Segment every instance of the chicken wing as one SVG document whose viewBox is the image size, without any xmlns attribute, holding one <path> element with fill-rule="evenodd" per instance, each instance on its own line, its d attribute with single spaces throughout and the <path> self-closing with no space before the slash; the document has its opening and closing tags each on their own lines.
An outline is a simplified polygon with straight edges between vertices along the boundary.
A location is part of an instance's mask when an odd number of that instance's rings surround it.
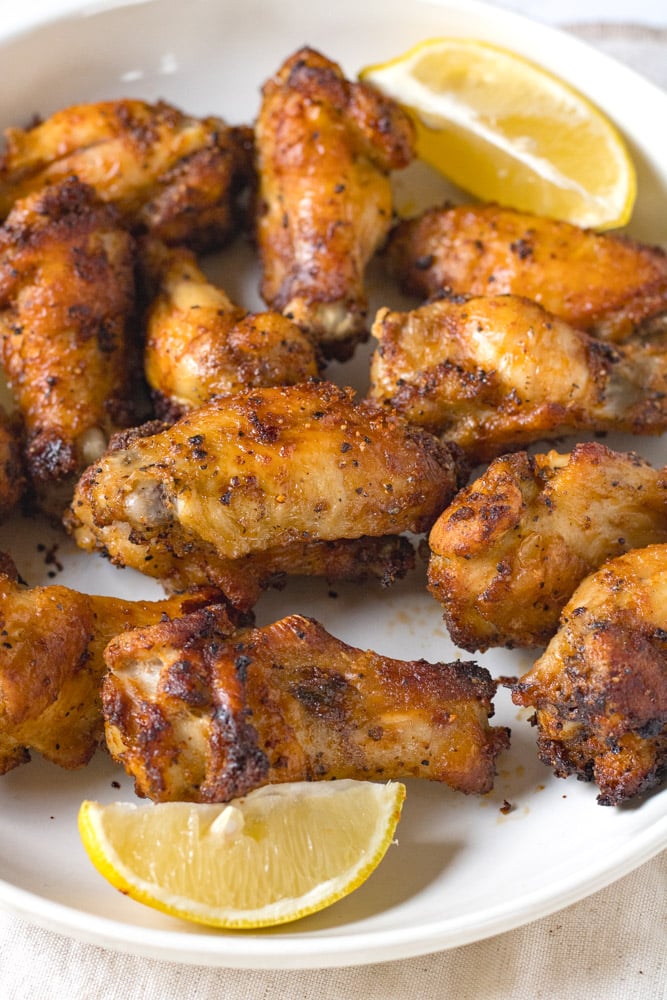
<svg viewBox="0 0 667 1000">
<path fill-rule="evenodd" d="M 226 241 L 238 226 L 237 198 L 252 176 L 252 130 L 245 127 L 231 128 L 217 117 L 195 118 L 162 101 L 155 104 L 129 99 L 71 106 L 27 129 L 9 128 L 6 133 L 7 150 L 0 163 L 0 216 L 5 217 L 19 198 L 72 176 L 92 186 L 102 201 L 115 203 L 124 222 L 139 233 L 147 231 L 169 243 L 187 243 L 200 249 L 216 247 Z"/>
<path fill-rule="evenodd" d="M 318 375 L 319 367 L 314 345 L 296 325 L 278 312 L 252 314 L 233 304 L 223 290 L 210 283 L 199 267 L 193 254 L 186 248 L 169 248 L 151 241 L 142 260 L 158 290 L 148 310 L 145 352 L 145 371 L 159 417 L 175 419 L 217 395 L 245 388 L 294 384 Z"/>
<path fill-rule="evenodd" d="M 73 477 L 105 449 L 110 432 L 133 421 L 134 376 L 132 331 L 134 304 L 134 241 L 119 224 L 113 207 L 98 204 L 92 189 L 72 179 L 18 202 L 0 230 L 0 331 L 2 358 L 9 384 L 26 426 L 26 468 L 41 503 L 59 516 L 70 496 Z M 63 490 L 53 489 L 60 482 Z"/>
<path fill-rule="evenodd" d="M 523 452 L 497 458 L 480 478 L 460 492 L 434 525 L 430 533 L 429 590 L 443 606 L 445 619 L 454 643 L 469 651 L 497 646 L 544 646 L 557 629 L 560 612 L 582 579 L 608 559 L 630 549 L 658 542 L 667 544 L 667 469 L 658 472 L 635 454 L 615 452 L 598 443 L 578 444 L 570 454 L 549 453 L 530 456 Z"/>
<path fill-rule="evenodd" d="M 535 708 L 540 758 L 562 778 L 574 773 L 581 780 L 594 781 L 599 789 L 598 803 L 613 806 L 648 790 L 660 781 L 667 766 L 667 543 L 631 551 L 612 560 L 582 582 L 563 611 L 560 628 L 541 657 L 515 687 L 512 696 L 517 705 Z"/>
<path fill-rule="evenodd" d="M 29 759 L 32 749 L 63 768 L 78 768 L 88 762 L 104 738 L 100 693 L 101 681 L 105 668 L 102 651 L 112 636 L 131 628 L 156 623 L 164 618 L 184 614 L 222 597 L 213 590 L 153 602 L 91 596 L 60 586 L 28 588 L 16 582 L 8 561 L 4 559 L 0 581 L 0 775 Z M 221 631 L 225 612 L 219 609 Z M 234 629 L 229 620 L 228 631 Z"/>
<path fill-rule="evenodd" d="M 421 217 L 399 223 L 392 234 L 386 252 L 387 266 L 406 291 L 426 298 L 447 288 L 454 292 L 474 295 L 519 294 L 534 300 L 566 322 L 601 339 L 620 343 L 646 321 L 667 315 L 667 254 L 660 248 L 640 244 L 621 235 L 596 233 L 567 223 L 539 217 L 491 204 L 450 206 L 427 210 Z"/>
<path fill-rule="evenodd" d="M 156 800 L 226 801 L 263 784 L 299 780 L 425 778 L 440 781 L 466 793 L 482 793 L 492 789 L 497 755 L 508 746 L 508 730 L 488 725 L 495 685 L 487 671 L 473 663 L 404 662 L 356 649 L 331 636 L 314 620 L 298 615 L 227 638 L 212 609 L 117 636 L 104 652 L 109 669 L 103 688 L 106 741 L 112 754 L 135 779 L 137 794 Z"/>
<path fill-rule="evenodd" d="M 325 356 L 343 360 L 351 355 L 357 342 L 367 337 L 364 275 L 366 265 L 389 231 L 393 213 L 389 171 L 407 166 L 413 155 L 414 136 L 412 123 L 397 105 L 365 84 L 346 81 L 339 66 L 307 47 L 292 55 L 263 89 L 263 99 L 256 126 L 256 153 L 259 182 L 257 222 L 257 237 L 263 269 L 262 294 L 268 305 L 279 310 L 317 337 Z"/>
<path fill-rule="evenodd" d="M 117 437 L 109 451 L 82 476 L 65 521 L 82 549 L 101 549 L 116 563 L 131 565 L 177 588 L 207 581 L 225 588 L 225 576 L 235 564 L 240 572 L 261 564 L 268 582 L 274 572 L 311 572 L 332 554 L 353 550 L 343 564 L 365 575 L 372 564 L 355 566 L 354 553 L 368 535 L 377 556 L 387 545 L 386 535 L 427 531 L 455 491 L 459 469 L 453 451 L 422 430 L 413 429 L 367 401 L 355 402 L 352 393 L 327 383 L 313 382 L 290 387 L 247 390 L 223 397 L 188 414 L 171 427 L 158 425 Z"/>
<path fill-rule="evenodd" d="M 6 517 L 16 506 L 23 495 L 25 484 L 21 442 L 22 432 L 17 418 L 8 416 L 0 407 L 0 519 Z"/>
<path fill-rule="evenodd" d="M 388 405 L 409 420 L 460 445 L 472 461 L 484 461 L 537 440 L 551 439 L 568 433 L 613 430 L 652 435 L 667 428 L 667 330 L 657 331 L 652 339 L 636 338 L 616 347 L 594 339 L 554 317 L 535 302 L 515 295 L 488 297 L 444 297 L 407 313 L 379 310 L 372 330 L 379 343 L 371 361 L 371 397 Z"/>
</svg>

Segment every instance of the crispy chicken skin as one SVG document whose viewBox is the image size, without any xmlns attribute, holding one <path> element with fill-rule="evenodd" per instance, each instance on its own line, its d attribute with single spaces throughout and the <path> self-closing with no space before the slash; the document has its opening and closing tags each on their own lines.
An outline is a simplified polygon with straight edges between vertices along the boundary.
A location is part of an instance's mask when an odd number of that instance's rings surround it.
<svg viewBox="0 0 667 1000">
<path fill-rule="evenodd" d="M 26 467 L 39 498 L 48 505 L 52 486 L 64 479 L 71 491 L 56 508 L 59 515 L 71 495 L 72 478 L 105 449 L 110 433 L 133 420 L 133 378 L 134 244 L 130 235 L 120 226 L 114 208 L 98 203 L 91 188 L 71 179 L 18 202 L 0 230 L 0 340 L 6 376 L 26 427 Z"/>
<path fill-rule="evenodd" d="M 574 773 L 581 780 L 594 781 L 599 789 L 598 803 L 614 806 L 644 792 L 659 782 L 667 766 L 667 543 L 631 551 L 612 560 L 582 582 L 563 611 L 560 628 L 541 657 L 514 687 L 513 699 L 517 705 L 535 708 L 540 758 L 562 778 Z"/>
<path fill-rule="evenodd" d="M 473 663 L 404 662 L 354 648 L 331 636 L 317 622 L 299 615 L 228 637 L 218 626 L 215 607 L 115 637 L 104 654 L 109 668 L 103 688 L 106 739 L 111 752 L 134 778 L 138 794 L 156 800 L 226 801 L 263 784 L 298 780 L 429 778 L 470 794 L 488 792 L 494 783 L 496 757 L 508 744 L 508 730 L 489 726 L 495 685 L 487 671 Z"/>
<path fill-rule="evenodd" d="M 491 297 L 446 296 L 403 314 L 380 308 L 372 330 L 379 343 L 371 362 L 371 398 L 383 402 L 411 422 L 441 435 L 460 446 L 472 461 L 486 461 L 530 443 L 570 433 L 615 430 L 638 434 L 657 434 L 667 427 L 667 331 L 657 332 L 652 339 L 635 338 L 618 347 L 593 339 L 553 316 L 532 300 L 512 295 Z"/>
<path fill-rule="evenodd" d="M 65 521 L 82 549 L 102 549 L 115 563 L 131 565 L 176 588 L 206 581 L 224 587 L 224 577 L 236 560 L 239 569 L 263 562 L 268 581 L 276 565 L 280 573 L 311 571 L 313 549 L 324 553 L 365 544 L 363 536 L 373 536 L 377 552 L 388 543 L 383 536 L 426 531 L 455 492 L 459 470 L 454 452 L 428 434 L 405 424 L 368 401 L 355 402 L 352 392 L 327 383 L 312 382 L 289 387 L 248 390 L 222 397 L 188 414 L 171 427 L 153 426 L 118 437 L 107 453 L 84 473 Z"/>
<path fill-rule="evenodd" d="M 0 216 L 6 216 L 17 199 L 73 175 L 93 187 L 102 201 L 115 203 L 125 223 L 138 232 L 148 232 L 170 243 L 187 243 L 202 250 L 223 244 L 237 228 L 237 197 L 252 177 L 252 130 L 245 127 L 231 128 L 217 117 L 195 118 L 162 101 L 154 104 L 128 99 L 72 106 L 27 129 L 9 128 L 6 133 L 7 150 L 0 163 Z"/>
<path fill-rule="evenodd" d="M 75 768 L 85 765 L 103 740 L 103 725 L 100 695 L 101 680 L 105 669 L 102 650 L 113 636 L 128 629 L 159 622 L 163 617 L 184 614 L 222 597 L 212 590 L 155 601 L 125 601 L 121 599 L 86 595 L 62 586 L 28 588 L 16 582 L 10 563 L 5 558 L 0 576 L 0 629 L 3 639 L 0 649 L 0 774 L 30 759 L 32 749 L 63 768 Z M 219 612 L 222 627 L 225 611 L 221 608 Z"/>
<path fill-rule="evenodd" d="M 489 204 L 449 206 L 430 209 L 418 218 L 404 221 L 393 230 L 386 252 L 386 265 L 405 290 L 424 298 L 448 288 L 454 292 L 474 295 L 519 294 L 534 300 L 566 322 L 601 339 L 620 343 L 644 322 L 667 313 L 667 256 L 662 249 L 637 243 L 621 235 L 596 233 L 573 225 Z"/>
<path fill-rule="evenodd" d="M 582 579 L 606 561 L 632 548 L 667 541 L 667 470 L 658 472 L 636 454 L 615 452 L 598 443 L 583 443 L 566 455 L 554 451 L 530 456 L 524 451 L 495 459 L 481 477 L 460 492 L 434 525 L 430 533 L 429 590 L 443 606 L 445 620 L 454 642 L 467 651 L 484 650 L 492 646 L 544 646 L 557 629 L 560 612 Z"/>
<path fill-rule="evenodd" d="M 0 408 L 0 519 L 6 517 L 17 505 L 22 498 L 25 487 L 25 479 L 22 452 L 22 430 L 18 419 L 14 416 L 10 416 Z"/>
<path fill-rule="evenodd" d="M 319 368 L 315 346 L 296 324 L 277 312 L 251 314 L 232 303 L 224 291 L 208 281 L 192 253 L 186 247 L 171 248 L 151 240 L 142 259 L 158 289 L 148 310 L 145 352 L 145 373 L 154 398 L 158 416 L 173 419 L 221 394 L 258 386 L 292 385 L 318 375 Z"/>
<path fill-rule="evenodd" d="M 414 134 L 411 122 L 396 104 L 367 85 L 346 80 L 339 66 L 312 49 L 304 48 L 292 55 L 265 85 L 255 134 L 258 181 L 257 239 L 263 268 L 262 293 L 265 301 L 317 337 L 325 356 L 344 360 L 352 354 L 356 343 L 367 337 L 364 274 L 367 263 L 385 239 L 393 219 L 389 171 L 407 166 L 413 155 Z"/>
</svg>

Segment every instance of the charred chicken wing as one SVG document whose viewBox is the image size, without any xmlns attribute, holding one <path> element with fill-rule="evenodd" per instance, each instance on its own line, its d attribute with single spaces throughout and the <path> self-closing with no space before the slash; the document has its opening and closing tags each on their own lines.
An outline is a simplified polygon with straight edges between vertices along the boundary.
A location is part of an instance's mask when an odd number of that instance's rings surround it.
<svg viewBox="0 0 667 1000">
<path fill-rule="evenodd" d="M 398 549 L 384 537 L 428 530 L 455 490 L 459 468 L 451 449 L 420 429 L 413 429 L 368 401 L 354 402 L 352 393 L 329 384 L 312 382 L 291 387 L 248 390 L 223 397 L 193 411 L 165 430 L 163 424 L 118 437 L 109 451 L 82 476 L 66 520 L 80 547 L 102 550 L 116 563 L 133 566 L 175 588 L 207 582 L 223 587 L 235 565 L 241 577 L 251 565 L 262 564 L 266 583 L 277 573 L 321 572 L 323 562 L 345 550 L 353 557 L 342 560 L 355 577 L 366 574 L 374 559 L 355 561 L 354 551 L 371 543 L 376 556 L 389 546 L 392 559 Z"/>
<path fill-rule="evenodd" d="M 516 295 L 489 297 L 443 297 L 405 314 L 380 309 L 372 330 L 379 343 L 371 364 L 371 397 L 390 406 L 411 421 L 458 444 L 473 461 L 484 461 L 532 442 L 578 432 L 616 430 L 639 434 L 656 434 L 667 428 L 667 330 L 657 331 L 652 339 L 634 338 L 617 347 L 592 338 L 553 316 L 533 301 Z"/>
<path fill-rule="evenodd" d="M 221 394 L 244 388 L 294 384 L 318 375 L 319 369 L 315 347 L 299 327 L 278 312 L 251 314 L 232 303 L 223 290 L 208 281 L 191 252 L 184 248 L 172 248 L 153 242 L 148 247 L 144 261 L 158 290 L 148 311 L 145 353 L 145 370 L 159 416 L 173 419 Z"/>
<path fill-rule="evenodd" d="M 5 558 L 0 575 L 0 628 L 3 639 L 0 645 L 0 774 L 30 759 L 30 750 L 35 750 L 51 761 L 65 768 L 77 768 L 87 763 L 104 737 L 100 695 L 101 680 L 105 669 L 102 650 L 113 636 L 128 629 L 158 622 L 165 616 L 176 616 L 199 608 L 222 596 L 212 590 L 158 601 L 126 601 L 116 598 L 91 596 L 60 586 L 28 588 L 17 583 L 10 564 Z M 219 609 L 220 628 L 223 629 L 224 611 Z"/>
<path fill-rule="evenodd" d="M 633 333 L 643 322 L 667 315 L 667 254 L 658 247 L 642 245 L 623 236 L 597 233 L 563 222 L 522 213 L 493 204 L 449 206 L 427 210 L 421 217 L 400 223 L 392 234 L 386 255 L 388 267 L 407 291 L 425 298 L 448 288 L 453 292 L 475 295 L 519 294 L 536 301 L 570 325 L 605 340 L 620 342 Z"/>
<path fill-rule="evenodd" d="M 222 244 L 237 227 L 237 197 L 252 175 L 252 129 L 229 127 L 218 117 L 194 118 L 164 102 L 152 103 L 128 99 L 72 106 L 25 130 L 13 128 L 6 131 L 7 150 L 0 163 L 0 216 L 5 217 L 19 198 L 74 175 L 94 188 L 101 201 L 115 203 L 124 222 L 137 232 L 148 232 L 170 243 L 187 243 L 202 249 Z"/>
<path fill-rule="evenodd" d="M 659 473 L 635 454 L 614 452 L 599 443 L 578 444 L 570 454 L 549 453 L 530 456 L 523 452 L 497 458 L 483 475 L 459 493 L 435 524 L 430 533 L 429 590 L 444 607 L 444 616 L 454 643 L 469 651 L 497 646 L 544 646 L 557 629 L 560 612 L 582 579 L 608 559 L 633 548 L 667 540 L 667 469 Z"/>
<path fill-rule="evenodd" d="M 297 615 L 229 637 L 218 625 L 216 609 L 211 609 L 120 635 L 108 645 L 105 655 L 109 669 L 103 691 L 106 737 L 111 753 L 135 779 L 137 793 L 155 800 L 225 801 L 266 783 L 342 778 L 379 779 L 426 777 L 468 793 L 484 793 L 492 788 L 497 754 L 508 746 L 508 730 L 488 725 L 495 685 L 487 671 L 473 663 L 404 662 L 356 649 L 331 636 L 316 621 Z"/>
<path fill-rule="evenodd" d="M 269 306 L 280 310 L 317 338 L 326 357 L 349 358 L 357 342 L 367 336 L 364 276 L 366 265 L 389 231 L 393 213 L 389 171 L 406 166 L 412 158 L 414 137 L 411 122 L 397 105 L 365 84 L 346 81 L 339 66 L 307 47 L 292 55 L 263 89 L 263 99 L 256 127 L 257 172 L 259 177 L 257 237 L 263 268 L 262 295 Z"/>
<path fill-rule="evenodd" d="M 562 778 L 574 773 L 581 780 L 594 781 L 599 789 L 598 803 L 614 806 L 651 788 L 661 780 L 667 766 L 667 543 L 633 550 L 609 562 L 582 582 L 564 609 L 559 630 L 531 670 L 517 683 L 512 696 L 517 705 L 535 707 L 540 758 Z"/>
<path fill-rule="evenodd" d="M 110 433 L 133 419 L 134 360 L 132 343 L 134 302 L 134 242 L 120 225 L 114 208 L 98 203 L 91 188 L 72 179 L 18 202 L 0 230 L 0 331 L 2 359 L 9 384 L 25 424 L 27 470 L 40 500 L 48 507 L 53 486 L 63 480 L 71 492 L 56 492 L 55 510 L 59 515 L 71 495 L 72 478 L 105 449 Z"/>
<path fill-rule="evenodd" d="M 25 486 L 25 479 L 23 463 L 21 438 L 22 434 L 19 422 L 14 416 L 8 416 L 0 407 L 0 519 L 9 514 L 16 506 L 22 497 Z"/>
</svg>

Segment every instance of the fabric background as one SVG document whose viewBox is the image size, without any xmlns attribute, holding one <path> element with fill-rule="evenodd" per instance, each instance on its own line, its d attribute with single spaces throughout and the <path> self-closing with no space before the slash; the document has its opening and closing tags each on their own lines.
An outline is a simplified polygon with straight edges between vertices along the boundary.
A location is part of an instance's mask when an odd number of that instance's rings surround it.
<svg viewBox="0 0 667 1000">
<path fill-rule="evenodd" d="M 166 1000 L 195 997 L 199 1000 L 268 1000 L 272 998 L 341 1000 L 427 1000 L 450 997 L 459 1000 L 667 1000 L 667 856 L 666 852 L 610 887 L 565 910 L 520 929 L 474 944 L 425 957 L 354 968 L 301 971 L 246 971 L 185 966 L 124 955 L 80 943 L 34 926 L 0 911 L 0 996 L 6 1000 L 31 1000 L 48 996 L 54 1000 Z M 565 27 L 667 88 L 667 15 L 662 0 L 582 0 L 507 0 L 502 5 Z"/>
</svg>

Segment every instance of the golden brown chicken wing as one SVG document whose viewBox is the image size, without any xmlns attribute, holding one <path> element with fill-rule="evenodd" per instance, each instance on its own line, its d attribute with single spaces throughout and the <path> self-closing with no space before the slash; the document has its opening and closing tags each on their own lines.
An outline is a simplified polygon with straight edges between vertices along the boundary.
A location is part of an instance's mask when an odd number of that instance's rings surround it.
<svg viewBox="0 0 667 1000">
<path fill-rule="evenodd" d="M 112 754 L 135 779 L 137 793 L 155 800 L 227 801 L 265 783 L 339 778 L 378 779 L 425 777 L 471 794 L 489 791 L 493 784 L 496 757 L 508 744 L 508 730 L 488 725 L 495 685 L 487 671 L 473 663 L 404 662 L 356 649 L 331 636 L 314 620 L 295 614 L 271 625 L 228 636 L 217 624 L 215 607 L 185 617 L 120 635 L 108 645 L 105 655 L 109 670 L 103 688 L 106 740 Z"/>
<path fill-rule="evenodd" d="M 365 576 L 374 560 L 356 565 L 354 554 L 370 535 L 375 558 L 387 547 L 386 535 L 427 531 L 455 491 L 459 469 L 451 449 L 428 434 L 404 424 L 368 401 L 354 402 L 352 393 L 327 383 L 314 382 L 291 387 L 248 390 L 223 397 L 188 414 L 168 429 L 161 424 L 118 437 L 108 452 L 81 477 L 66 521 L 81 548 L 103 550 L 114 562 L 132 566 L 176 588 L 208 581 L 223 587 L 235 561 L 239 574 L 261 565 L 268 583 L 275 572 L 314 572 L 330 557 L 334 568 L 337 554 L 349 553 L 340 564 Z M 398 549 L 390 543 L 392 560 Z"/>
<path fill-rule="evenodd" d="M 13 510 L 19 502 L 25 489 L 25 479 L 22 454 L 22 431 L 19 421 L 15 416 L 8 416 L 5 411 L 0 408 L 0 520 Z"/>
<path fill-rule="evenodd" d="M 389 231 L 393 211 L 389 171 L 407 166 L 413 156 L 413 125 L 397 105 L 365 84 L 346 81 L 339 66 L 306 47 L 293 54 L 263 88 L 263 99 L 256 126 L 257 167 L 259 178 L 257 236 L 263 269 L 262 294 L 266 302 L 318 337 L 324 355 L 342 360 L 350 356 L 356 343 L 367 336 L 364 279 L 366 265 Z"/>
<path fill-rule="evenodd" d="M 28 588 L 16 582 L 8 561 L 4 558 L 0 578 L 0 774 L 30 759 L 30 749 L 65 768 L 77 768 L 88 762 L 103 738 L 100 686 L 105 667 L 102 654 L 107 642 L 115 635 L 128 629 L 158 622 L 164 617 L 185 614 L 222 597 L 213 590 L 156 601 L 127 601 L 115 598 L 91 596 L 60 586 Z M 220 630 L 225 612 L 219 608 Z"/>
<path fill-rule="evenodd" d="M 497 646 L 543 646 L 556 631 L 561 610 L 581 580 L 608 559 L 633 548 L 667 540 L 667 469 L 658 472 L 635 454 L 615 452 L 598 443 L 578 444 L 570 454 L 549 453 L 530 456 L 523 452 L 500 457 L 473 483 L 461 491 L 435 524 L 430 533 L 429 590 L 443 606 L 445 619 L 454 643 L 469 651 Z"/>
<path fill-rule="evenodd" d="M 154 241 L 148 245 L 143 259 L 158 290 L 148 310 L 145 355 L 146 376 L 160 417 L 174 419 L 220 394 L 245 388 L 294 384 L 318 375 L 319 368 L 315 346 L 296 324 L 277 312 L 252 314 L 233 304 L 223 290 L 208 281 L 191 252 L 185 248 L 168 248 Z"/>
<path fill-rule="evenodd" d="M 409 420 L 460 445 L 472 461 L 484 461 L 532 442 L 583 431 L 616 430 L 639 434 L 655 434 L 667 428 L 667 331 L 656 332 L 652 339 L 635 338 L 618 347 L 595 340 L 553 316 L 536 303 L 515 295 L 488 297 L 447 296 L 403 314 L 380 309 L 372 330 L 379 343 L 371 362 L 371 397 L 390 406 Z"/>
<path fill-rule="evenodd" d="M 114 208 L 98 204 L 92 189 L 72 179 L 18 202 L 0 231 L 0 330 L 2 358 L 9 384 L 25 423 L 27 470 L 41 502 L 59 515 L 71 495 L 72 478 L 105 449 L 110 433 L 132 421 L 136 365 L 133 360 L 134 243 L 119 224 Z M 59 492 L 52 487 L 63 480 L 66 488 Z"/>
<path fill-rule="evenodd" d="M 93 187 L 101 201 L 115 203 L 124 222 L 138 232 L 148 231 L 169 243 L 184 242 L 203 250 L 225 242 L 237 226 L 237 197 L 252 175 L 252 130 L 244 127 L 230 128 L 218 117 L 195 118 L 162 101 L 155 104 L 129 99 L 71 106 L 26 130 L 11 128 L 6 131 L 7 150 L 0 163 L 0 216 L 6 216 L 16 201 L 37 190 L 74 176 Z"/>
<path fill-rule="evenodd" d="M 534 300 L 566 322 L 601 339 L 620 343 L 646 321 L 667 314 L 667 256 L 661 248 L 639 244 L 621 235 L 596 233 L 567 223 L 539 217 L 491 204 L 448 206 L 427 210 L 421 217 L 400 223 L 392 234 L 386 253 L 387 266 L 406 291 L 426 298 L 447 288 L 454 292 L 475 295 L 518 294 Z"/>
<path fill-rule="evenodd" d="M 539 756 L 562 778 L 574 773 L 580 780 L 595 781 L 600 790 L 598 803 L 612 806 L 644 792 L 659 782 L 667 766 L 667 543 L 631 551 L 609 562 L 582 582 L 563 611 L 560 627 L 544 653 L 513 689 L 513 699 L 518 705 L 536 708 Z"/>
</svg>

